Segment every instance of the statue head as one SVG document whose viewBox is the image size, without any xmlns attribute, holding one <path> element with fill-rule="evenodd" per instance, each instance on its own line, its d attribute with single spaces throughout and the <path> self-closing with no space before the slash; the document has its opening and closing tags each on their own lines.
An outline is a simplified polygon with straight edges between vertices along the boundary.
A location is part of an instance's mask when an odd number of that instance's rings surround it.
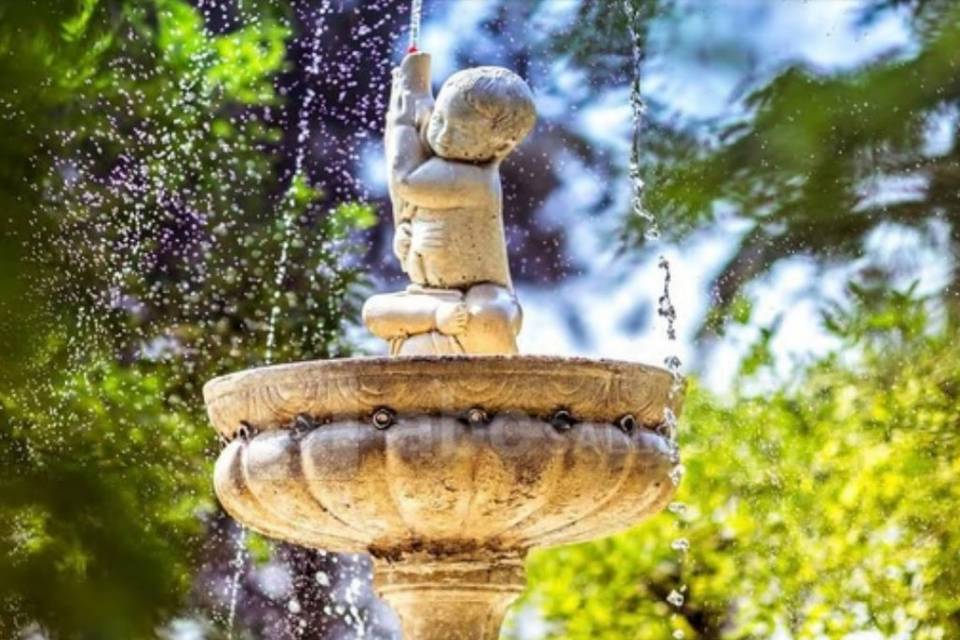
<svg viewBox="0 0 960 640">
<path fill-rule="evenodd" d="M 461 161 L 484 162 L 504 159 L 529 133 L 535 124 L 536 114 L 532 92 L 526 82 L 512 71 L 499 67 L 485 66 L 463 70 L 452 75 L 444 84 L 437 98 L 426 132 L 426 140 L 435 153 L 442 158 Z"/>
</svg>

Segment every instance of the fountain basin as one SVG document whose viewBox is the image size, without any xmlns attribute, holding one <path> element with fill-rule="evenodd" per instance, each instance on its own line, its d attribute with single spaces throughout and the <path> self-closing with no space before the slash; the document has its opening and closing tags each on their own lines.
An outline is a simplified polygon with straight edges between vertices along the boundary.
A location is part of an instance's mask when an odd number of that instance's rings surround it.
<svg viewBox="0 0 960 640">
<path fill-rule="evenodd" d="M 267 536 L 332 551 L 372 553 L 377 562 L 377 587 L 399 612 L 409 638 L 495 638 L 503 611 L 523 588 L 522 559 L 530 548 L 573 543 L 609 535 L 630 527 L 664 507 L 676 490 L 669 474 L 678 461 L 676 447 L 658 432 L 667 407 L 679 414 L 679 394 L 671 394 L 672 376 L 664 370 L 633 363 L 527 356 L 434 356 L 399 358 L 365 358 L 299 363 L 246 371 L 213 380 L 203 390 L 212 421 L 221 434 L 232 439 L 215 464 L 215 489 L 222 504 L 233 517 Z"/>
</svg>

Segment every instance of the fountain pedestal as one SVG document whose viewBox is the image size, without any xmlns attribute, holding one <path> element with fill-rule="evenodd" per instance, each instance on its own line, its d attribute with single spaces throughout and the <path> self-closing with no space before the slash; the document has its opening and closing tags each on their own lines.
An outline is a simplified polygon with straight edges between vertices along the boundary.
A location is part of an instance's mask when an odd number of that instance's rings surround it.
<svg viewBox="0 0 960 640">
<path fill-rule="evenodd" d="M 481 554 L 461 556 L 428 556 L 407 558 L 399 562 L 377 561 L 377 576 L 375 584 L 380 594 L 393 608 L 400 618 L 405 637 L 423 640 L 494 640 L 499 637 L 501 624 L 509 606 L 522 592 L 525 586 L 522 556 L 518 554 L 502 557 Z"/>
<path fill-rule="evenodd" d="M 232 439 L 216 463 L 215 488 L 222 504 L 233 517 L 267 536 L 336 552 L 371 552 L 376 562 L 376 583 L 383 596 L 396 608 L 409 640 L 496 638 L 505 610 L 524 588 L 522 560 L 530 548 L 579 542 L 621 531 L 663 508 L 676 490 L 669 474 L 677 462 L 677 448 L 657 431 L 670 410 L 679 413 L 679 399 L 671 391 L 673 377 L 664 370 L 633 363 L 524 356 L 436 356 L 335 360 L 276 366 L 238 373 L 211 381 L 204 390 L 210 417 L 223 436 Z"/>
</svg>

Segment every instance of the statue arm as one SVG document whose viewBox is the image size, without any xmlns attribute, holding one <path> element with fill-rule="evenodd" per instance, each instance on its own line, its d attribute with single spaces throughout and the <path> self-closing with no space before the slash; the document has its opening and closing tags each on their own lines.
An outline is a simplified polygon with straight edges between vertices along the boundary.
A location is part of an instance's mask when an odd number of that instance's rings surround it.
<svg viewBox="0 0 960 640">
<path fill-rule="evenodd" d="M 494 164 L 478 165 L 452 161 L 437 157 L 433 157 L 420 164 L 396 182 L 396 191 L 400 198 L 418 206 L 441 209 L 462 207 L 466 205 L 493 204 L 495 190 L 491 174 L 497 170 Z"/>
<path fill-rule="evenodd" d="M 407 56 L 398 68 L 394 69 L 390 100 L 385 129 L 385 146 L 390 194 L 393 205 L 395 225 L 410 218 L 411 208 L 398 191 L 397 185 L 430 157 L 430 151 L 421 139 L 419 128 L 429 116 L 433 101 L 430 83 L 430 56 L 423 53 L 415 53 Z"/>
<path fill-rule="evenodd" d="M 427 150 L 422 145 L 418 131 L 412 124 L 401 122 L 393 122 L 389 128 L 386 146 L 387 156 L 387 164 L 391 194 L 394 205 L 394 220 L 396 225 L 409 218 L 409 207 L 404 205 L 410 201 L 405 197 L 402 185 L 415 171 L 428 160 Z"/>
</svg>

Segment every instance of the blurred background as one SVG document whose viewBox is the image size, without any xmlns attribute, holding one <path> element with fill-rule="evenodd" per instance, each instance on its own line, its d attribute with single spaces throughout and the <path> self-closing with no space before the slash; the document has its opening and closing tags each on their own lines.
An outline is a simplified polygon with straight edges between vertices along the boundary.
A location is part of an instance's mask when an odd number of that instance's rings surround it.
<svg viewBox="0 0 960 640">
<path fill-rule="evenodd" d="M 529 588 L 505 631 L 509 638 L 765 638 L 960 638 L 960 545 L 955 514 L 960 506 L 960 265 L 960 6 L 954 0 L 425 0 L 421 48 L 433 55 L 436 85 L 465 65 L 499 64 L 520 72 L 535 92 L 540 119 L 536 130 L 502 168 L 511 267 L 525 311 L 522 351 L 679 364 L 689 384 L 680 437 L 686 472 L 677 500 L 664 514 L 614 539 L 531 555 Z M 261 364 L 384 352 L 358 324 L 364 296 L 404 285 L 394 260 L 381 137 L 390 72 L 407 47 L 410 2 L 398 0 L 0 0 L 0 616 L 0 637 L 13 639 L 398 638 L 396 619 L 371 591 L 368 560 L 271 542 L 241 529 L 221 511 L 212 492 L 211 469 L 220 446 L 204 415 L 200 387 L 212 376 Z"/>
</svg>

